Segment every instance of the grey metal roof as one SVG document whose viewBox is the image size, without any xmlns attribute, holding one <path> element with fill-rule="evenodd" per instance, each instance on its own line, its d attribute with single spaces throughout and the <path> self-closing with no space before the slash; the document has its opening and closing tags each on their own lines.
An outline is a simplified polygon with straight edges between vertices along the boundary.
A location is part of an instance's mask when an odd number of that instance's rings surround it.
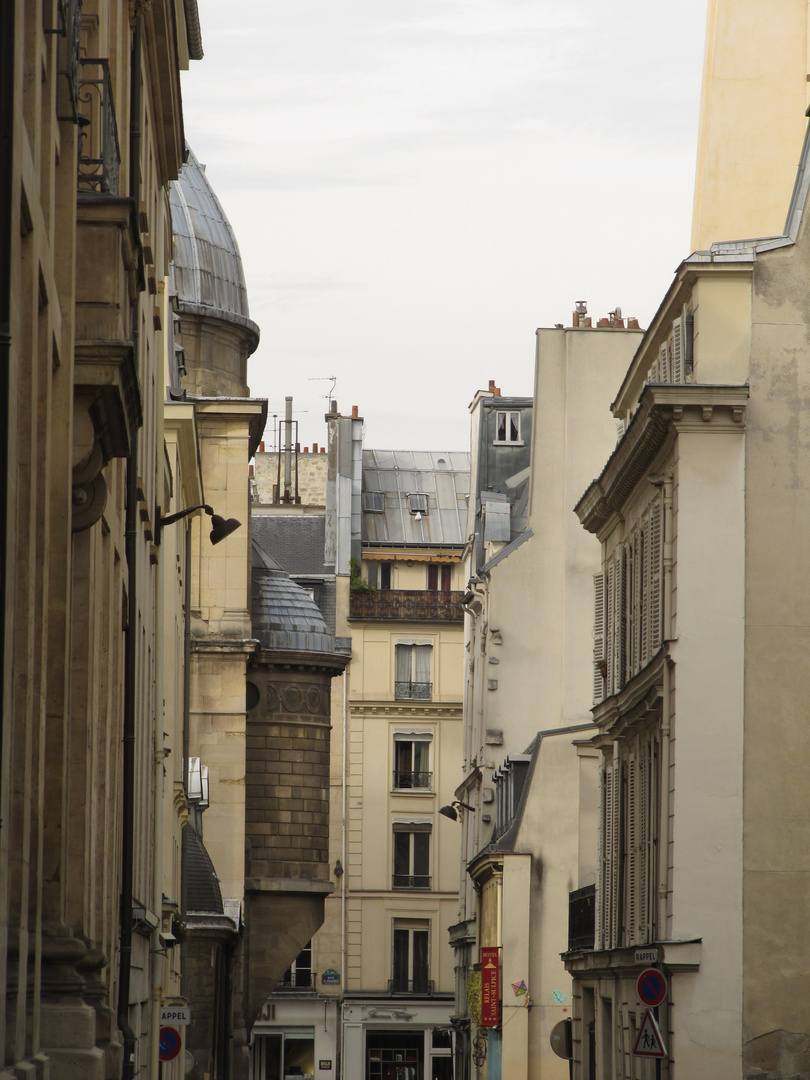
<svg viewBox="0 0 810 1080">
<path fill-rule="evenodd" d="M 252 632 L 263 648 L 268 650 L 335 654 L 335 640 L 314 600 L 304 591 L 254 539 L 252 567 Z"/>
<path fill-rule="evenodd" d="M 335 571 L 331 565 L 327 570 L 324 564 L 325 515 L 279 515 L 253 514 L 251 521 L 252 534 L 257 543 L 268 553 L 291 575 L 331 575 Z"/>
<path fill-rule="evenodd" d="M 383 512 L 374 512 L 364 509 L 362 513 L 362 543 L 434 546 L 439 545 L 464 546 L 467 516 L 467 499 L 470 489 L 470 454 L 462 452 L 363 450 L 363 491 L 383 493 Z M 418 517 L 411 510 L 408 496 L 414 494 L 427 495 L 427 512 Z"/>
<path fill-rule="evenodd" d="M 178 297 L 180 308 L 232 321 L 258 329 L 249 317 L 248 299 L 239 247 L 233 230 L 206 176 L 204 168 L 191 150 L 187 148 L 187 161 L 181 169 L 179 178 L 170 184 L 170 200 L 174 241 L 171 287 Z"/>
<path fill-rule="evenodd" d="M 222 914 L 224 910 L 220 887 L 213 864 L 201 837 L 190 824 L 186 824 L 182 831 L 182 861 L 187 893 L 186 904 L 188 911 L 198 913 L 211 913 Z"/>
</svg>

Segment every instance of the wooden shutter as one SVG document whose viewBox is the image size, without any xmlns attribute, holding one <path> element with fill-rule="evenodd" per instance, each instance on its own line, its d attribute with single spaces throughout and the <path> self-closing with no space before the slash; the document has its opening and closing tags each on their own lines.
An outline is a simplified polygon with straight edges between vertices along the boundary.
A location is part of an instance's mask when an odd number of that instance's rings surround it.
<svg viewBox="0 0 810 1080">
<path fill-rule="evenodd" d="M 626 839 L 626 916 L 625 920 L 626 938 L 621 944 L 631 945 L 636 942 L 637 934 L 638 904 L 638 871 L 637 786 L 637 760 L 635 755 L 630 755 L 627 764 L 627 804 L 625 810 L 625 816 L 627 832 Z"/>
<path fill-rule="evenodd" d="M 613 660 L 614 678 L 613 694 L 617 692 L 624 685 L 626 665 L 625 643 L 626 627 L 626 607 L 625 588 L 626 576 L 625 572 L 626 562 L 624 548 L 620 548 L 616 553 L 615 562 L 615 598 L 614 609 L 615 631 L 614 635 L 615 651 Z"/>
<path fill-rule="evenodd" d="M 671 343 L 671 381 L 678 384 L 685 382 L 684 347 L 684 337 L 683 318 L 679 317 L 673 323 Z"/>
<path fill-rule="evenodd" d="M 648 614 L 650 645 L 650 656 L 654 655 L 662 643 L 663 637 L 662 623 L 663 601 L 663 501 L 659 497 L 652 505 L 650 515 L 648 552 L 649 574 Z"/>
<path fill-rule="evenodd" d="M 613 656 L 615 649 L 614 635 L 615 623 L 614 615 L 615 605 L 615 563 L 612 557 L 606 564 L 605 579 L 605 646 L 606 678 L 605 693 L 608 697 L 614 692 L 613 671 Z"/>
<path fill-rule="evenodd" d="M 661 345 L 659 352 L 659 361 L 660 381 L 664 383 L 668 383 L 672 381 L 671 376 L 671 367 L 668 347 L 666 342 Z"/>
<path fill-rule="evenodd" d="M 615 800 L 613 790 L 613 765 L 606 765 L 602 775 L 602 841 L 599 846 L 602 857 L 599 862 L 602 869 L 602 879 L 599 891 L 599 919 L 600 943 L 603 948 L 612 948 L 611 928 L 613 903 L 613 815 Z"/>
<path fill-rule="evenodd" d="M 601 572 L 594 575 L 594 637 L 593 660 L 594 667 L 593 682 L 593 703 L 597 704 L 602 701 L 605 695 L 605 682 L 602 672 L 602 666 L 605 659 L 605 575 Z"/>
</svg>

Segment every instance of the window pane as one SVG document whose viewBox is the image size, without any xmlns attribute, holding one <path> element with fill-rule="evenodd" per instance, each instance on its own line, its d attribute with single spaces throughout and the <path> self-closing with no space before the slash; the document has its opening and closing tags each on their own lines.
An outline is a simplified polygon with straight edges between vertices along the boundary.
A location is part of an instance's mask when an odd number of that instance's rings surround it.
<svg viewBox="0 0 810 1080">
<path fill-rule="evenodd" d="M 496 415 L 496 439 L 499 441 L 506 441 L 506 412 L 498 412 Z"/>
<path fill-rule="evenodd" d="M 393 938 L 393 977 L 395 989 L 406 989 L 409 978 L 409 931 L 405 929 L 394 929 Z"/>
<path fill-rule="evenodd" d="M 413 859 L 414 867 L 413 872 L 416 877 L 427 877 L 430 873 L 429 855 L 430 849 L 430 833 L 424 832 L 420 832 L 412 834 L 414 851 Z"/>
<path fill-rule="evenodd" d="M 408 645 L 396 645 L 396 673 L 395 678 L 397 682 L 402 682 L 407 683 L 411 681 L 411 653 L 412 647 Z"/>
<path fill-rule="evenodd" d="M 428 590 L 438 590 L 438 580 L 439 566 L 436 564 L 428 564 Z"/>
<path fill-rule="evenodd" d="M 410 843 L 412 834 L 405 832 L 396 832 L 394 835 L 394 874 L 398 876 L 403 875 L 407 876 L 411 873 L 410 866 Z"/>
<path fill-rule="evenodd" d="M 445 563 L 441 568 L 441 587 L 442 591 L 450 591 L 451 587 L 451 566 Z"/>
<path fill-rule="evenodd" d="M 415 992 L 424 991 L 428 989 L 429 967 L 428 947 L 429 939 L 429 933 L 425 930 L 413 930 L 413 965 L 412 970 L 413 988 Z"/>
<path fill-rule="evenodd" d="M 430 669 L 431 649 L 431 645 L 418 645 L 413 647 L 414 653 L 414 681 L 418 683 L 430 683 Z"/>
<path fill-rule="evenodd" d="M 410 773 L 412 770 L 412 762 L 411 757 L 413 744 L 409 742 L 398 741 L 395 745 L 396 757 L 396 769 L 398 773 Z"/>
<path fill-rule="evenodd" d="M 429 770 L 429 754 L 430 742 L 415 742 L 411 744 L 413 748 L 413 771 L 417 773 L 427 773 Z"/>
<path fill-rule="evenodd" d="M 519 441 L 520 437 L 519 420 L 519 412 L 509 412 L 510 426 L 510 432 L 509 437 L 511 441 Z"/>
<path fill-rule="evenodd" d="M 386 562 L 380 564 L 379 573 L 380 577 L 379 584 L 380 589 L 387 590 L 391 589 L 391 564 Z"/>
</svg>

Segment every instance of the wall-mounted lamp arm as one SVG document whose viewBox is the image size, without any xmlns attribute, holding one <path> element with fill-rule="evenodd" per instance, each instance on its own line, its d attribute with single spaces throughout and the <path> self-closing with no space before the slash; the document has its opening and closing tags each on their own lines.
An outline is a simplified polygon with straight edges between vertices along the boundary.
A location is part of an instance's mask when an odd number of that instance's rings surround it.
<svg viewBox="0 0 810 1080">
<path fill-rule="evenodd" d="M 198 504 L 198 505 L 181 510 L 166 516 L 162 516 L 158 507 L 156 514 L 155 541 L 156 545 L 160 544 L 163 527 L 174 523 L 188 516 L 198 510 L 204 510 L 212 519 L 212 527 L 210 538 L 212 544 L 217 544 L 241 526 L 241 522 L 234 518 L 225 519 L 215 513 L 212 507 L 207 504 Z"/>
</svg>

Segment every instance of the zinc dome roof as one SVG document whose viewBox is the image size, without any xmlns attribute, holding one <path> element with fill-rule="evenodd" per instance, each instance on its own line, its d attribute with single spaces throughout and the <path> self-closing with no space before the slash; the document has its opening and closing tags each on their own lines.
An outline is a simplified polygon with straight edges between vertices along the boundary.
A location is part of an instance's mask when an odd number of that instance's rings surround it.
<svg viewBox="0 0 810 1080">
<path fill-rule="evenodd" d="M 187 147 L 187 160 L 181 169 L 179 178 L 170 184 L 170 201 L 174 239 L 172 270 L 172 289 L 176 293 L 182 309 L 238 323 L 258 333 L 258 327 L 250 320 L 247 293 L 241 257 L 234 231 L 206 175 L 205 166 L 201 165 L 191 149 Z"/>
</svg>

